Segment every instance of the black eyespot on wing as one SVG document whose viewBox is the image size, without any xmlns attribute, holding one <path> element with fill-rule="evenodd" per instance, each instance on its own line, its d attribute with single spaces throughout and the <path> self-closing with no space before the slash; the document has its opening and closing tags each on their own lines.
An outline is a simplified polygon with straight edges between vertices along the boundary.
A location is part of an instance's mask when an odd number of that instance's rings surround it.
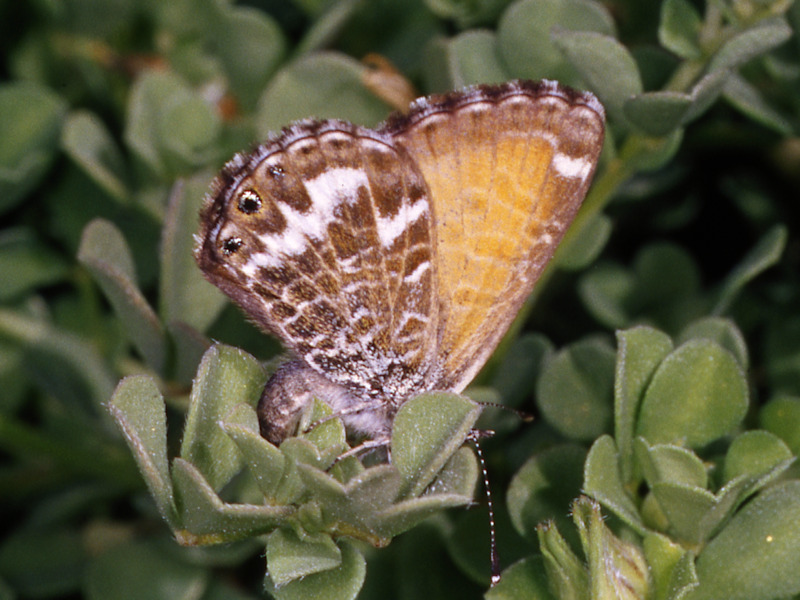
<svg viewBox="0 0 800 600">
<path fill-rule="evenodd" d="M 238 209 L 242 212 L 249 215 L 258 212 L 262 205 L 262 201 L 256 192 L 250 190 L 246 190 L 239 196 Z"/>
<path fill-rule="evenodd" d="M 225 255 L 233 254 L 240 250 L 243 245 L 243 240 L 238 237 L 232 237 L 223 241 L 222 245 L 222 249 Z"/>
</svg>

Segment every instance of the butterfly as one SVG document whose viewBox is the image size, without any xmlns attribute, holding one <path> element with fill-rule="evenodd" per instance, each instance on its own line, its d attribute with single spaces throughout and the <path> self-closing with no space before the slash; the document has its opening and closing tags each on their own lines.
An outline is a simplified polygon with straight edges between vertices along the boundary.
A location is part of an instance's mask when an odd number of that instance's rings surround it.
<svg viewBox="0 0 800 600">
<path fill-rule="evenodd" d="M 415 100 L 407 114 L 394 114 L 374 130 L 337 120 L 306 120 L 295 123 L 246 154 L 238 154 L 218 173 L 204 204 L 195 255 L 204 276 L 230 297 L 258 326 L 280 338 L 294 358 L 274 372 L 257 407 L 262 435 L 276 445 L 292 434 L 305 407 L 316 397 L 327 402 L 351 432 L 371 440 L 388 440 L 396 412 L 406 400 L 429 390 L 462 391 L 485 363 L 516 316 L 573 219 L 587 191 L 604 141 L 604 108 L 594 96 L 548 81 L 514 81 L 498 85 L 483 85 Z"/>
</svg>

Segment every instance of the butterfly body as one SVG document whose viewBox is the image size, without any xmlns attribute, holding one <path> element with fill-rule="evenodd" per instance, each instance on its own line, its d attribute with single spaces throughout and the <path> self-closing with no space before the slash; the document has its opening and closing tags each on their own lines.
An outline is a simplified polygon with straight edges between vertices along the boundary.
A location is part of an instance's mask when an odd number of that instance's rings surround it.
<svg viewBox="0 0 800 600">
<path fill-rule="evenodd" d="M 391 117 L 380 129 L 372 130 L 339 121 L 301 121 L 249 154 L 236 156 L 218 175 L 204 208 L 196 257 L 205 276 L 233 299 L 261 327 L 279 337 L 295 357 L 268 384 L 258 409 L 264 436 L 276 443 L 290 435 L 304 406 L 315 396 L 328 401 L 350 429 L 370 438 L 387 438 L 395 412 L 405 400 L 428 390 L 462 391 L 495 348 L 550 258 L 583 199 L 602 147 L 604 111 L 595 98 L 549 82 L 513 82 L 497 86 L 485 86 L 416 101 L 408 115 Z"/>
</svg>

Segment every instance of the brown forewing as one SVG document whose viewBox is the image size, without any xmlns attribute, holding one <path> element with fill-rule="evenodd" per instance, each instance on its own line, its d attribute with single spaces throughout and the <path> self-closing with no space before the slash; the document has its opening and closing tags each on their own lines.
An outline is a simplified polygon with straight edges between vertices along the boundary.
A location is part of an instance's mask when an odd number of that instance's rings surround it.
<svg viewBox="0 0 800 600">
<path fill-rule="evenodd" d="M 427 188 L 418 169 L 403 151 L 393 147 L 390 138 L 350 124 L 334 121 L 314 122 L 306 121 L 285 130 L 281 136 L 246 156 L 236 157 L 220 174 L 201 216 L 202 226 L 196 256 L 204 275 L 243 308 L 247 314 L 263 328 L 278 335 L 287 347 L 316 371 L 362 396 L 398 400 L 423 389 L 428 365 L 432 364 L 433 340 L 437 318 L 436 265 L 432 258 L 434 240 Z"/>
</svg>

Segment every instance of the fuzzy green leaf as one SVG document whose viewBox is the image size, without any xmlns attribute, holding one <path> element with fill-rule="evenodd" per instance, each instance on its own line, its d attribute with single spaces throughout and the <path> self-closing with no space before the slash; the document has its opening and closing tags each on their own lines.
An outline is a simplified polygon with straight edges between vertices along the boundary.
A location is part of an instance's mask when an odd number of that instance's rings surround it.
<svg viewBox="0 0 800 600">
<path fill-rule="evenodd" d="M 503 571 L 500 581 L 485 593 L 485 600 L 557 600 L 552 594 L 548 583 L 548 579 L 542 556 L 534 556 L 515 563 Z"/>
<path fill-rule="evenodd" d="M 272 531 L 278 525 L 286 521 L 295 511 L 293 507 L 283 506 L 226 503 L 221 500 L 196 467 L 181 458 L 176 458 L 173 463 L 172 476 L 179 516 L 179 528 L 174 531 L 177 540 L 185 545 L 193 545 L 225 543 L 246 539 Z"/>
<path fill-rule="evenodd" d="M 354 600 L 361 588 L 366 574 L 366 567 L 364 557 L 352 545 L 346 542 L 340 542 L 341 563 L 338 567 L 312 574 L 281 587 L 277 587 L 267 575 L 265 579 L 265 589 L 278 600 L 306 600 L 310 598 L 321 600 Z"/>
<path fill-rule="evenodd" d="M 681 447 L 668 445 L 660 445 L 648 446 L 644 438 L 637 438 L 635 446 L 637 462 L 647 483 L 651 487 L 660 482 L 667 482 L 705 489 L 708 483 L 706 468 L 700 458 L 687 449 Z"/>
<path fill-rule="evenodd" d="M 756 245 L 727 277 L 719 294 L 719 298 L 712 313 L 719 315 L 727 311 L 737 295 L 745 285 L 765 270 L 776 264 L 780 259 L 787 242 L 788 234 L 787 228 L 781 224 L 774 227 L 763 236 Z"/>
<path fill-rule="evenodd" d="M 689 95 L 673 91 L 666 90 L 662 91 L 647 92 L 633 96 L 623 102 L 624 114 L 628 121 L 647 135 L 659 137 L 668 135 L 681 126 L 692 105 L 692 100 Z"/>
<path fill-rule="evenodd" d="M 708 340 L 692 340 L 679 347 L 663 360 L 656 371 L 643 399 L 637 427 L 637 434 L 646 438 L 651 444 L 681 442 L 692 448 L 701 447 L 730 432 L 740 423 L 746 412 L 748 404 L 748 388 L 742 368 L 731 354 L 717 344 Z"/>
<path fill-rule="evenodd" d="M 167 440 L 165 407 L 163 398 L 154 381 L 148 376 L 132 376 L 121 380 L 108 405 L 109 410 L 124 436 L 129 447 L 133 453 L 140 470 L 162 516 L 173 527 L 178 525 L 167 455 Z"/>
<path fill-rule="evenodd" d="M 686 327 L 676 338 L 678 345 L 693 339 L 703 339 L 713 341 L 733 354 L 743 368 L 748 369 L 749 359 L 746 341 L 742 333 L 733 321 L 724 318 L 714 317 L 706 317 L 693 322 Z"/>
<path fill-rule="evenodd" d="M 788 396 L 780 396 L 773 399 L 762 408 L 759 414 L 759 422 L 762 427 L 782 439 L 794 455 L 800 455 L 800 398 Z"/>
<path fill-rule="evenodd" d="M 473 427 L 481 411 L 481 407 L 465 397 L 447 393 L 432 393 L 419 396 L 404 403 L 394 421 L 391 447 L 393 463 L 404 479 L 401 496 L 414 497 L 422 493 L 449 459 L 462 445 L 468 433 Z"/>
<path fill-rule="evenodd" d="M 693 5 L 686 0 L 665 0 L 661 6 L 661 14 L 658 32 L 659 41 L 662 46 L 684 59 L 698 59 L 701 55 L 701 50 L 698 44 L 698 38 L 702 22 L 700 17 Z"/>
<path fill-rule="evenodd" d="M 547 421 L 567 438 L 584 441 L 594 439 L 610 429 L 612 417 L 612 400 L 614 357 L 613 351 L 602 339 L 585 339 L 566 347 L 557 353 L 545 364 L 536 389 L 537 403 Z"/>
<path fill-rule="evenodd" d="M 239 403 L 247 403 L 255 407 L 265 384 L 266 377 L 263 369 L 253 357 L 240 350 L 217 344 L 208 350 L 202 360 L 191 394 L 180 456 L 197 467 L 215 490 L 220 490 L 241 467 L 241 458 L 234 443 L 221 429 L 220 424 Z"/>
<path fill-rule="evenodd" d="M 200 331 L 205 331 L 215 320 L 226 303 L 226 297 L 204 279 L 193 257 L 194 238 L 198 225 L 198 214 L 209 183 L 208 173 L 204 173 L 173 185 L 162 231 L 160 254 L 161 266 L 160 311 L 166 323 L 180 321 Z"/>
<path fill-rule="evenodd" d="M 283 453 L 259 434 L 257 417 L 252 407 L 248 404 L 239 404 L 234 410 L 221 424 L 222 429 L 232 440 L 243 457 L 245 463 L 254 477 L 259 488 L 268 501 L 280 503 L 276 496 L 276 492 L 286 470 L 286 461 Z"/>
<path fill-rule="evenodd" d="M 793 525 L 800 522 L 800 481 L 788 481 L 765 491 L 739 511 L 721 532 L 709 542 L 697 560 L 697 573 L 701 585 L 686 598 L 693 600 L 709 600 L 719 598 L 734 600 L 766 600 L 789 597 L 800 593 L 800 572 L 797 568 L 797 558 L 800 554 L 800 528 Z"/>
<path fill-rule="evenodd" d="M 310 575 L 338 567 L 342 562 L 342 554 L 339 548 L 329 535 L 323 534 L 298 536 L 298 534 L 291 530 L 280 528 L 270 534 L 267 541 L 266 557 L 270 581 L 278 588 Z"/>
<path fill-rule="evenodd" d="M 738 477 L 745 476 L 757 477 L 768 473 L 786 461 L 791 461 L 793 457 L 788 447 L 776 436 L 768 432 L 758 430 L 745 432 L 733 441 L 726 454 L 723 471 L 723 481 L 727 483 Z"/>
<path fill-rule="evenodd" d="M 643 89 L 641 78 L 635 61 L 628 49 L 611 36 L 596 33 L 559 31 L 553 34 L 554 43 L 565 54 L 601 101 L 609 114 L 621 122 L 625 122 L 624 105 L 628 99 L 642 93 Z"/>
<path fill-rule="evenodd" d="M 790 38 L 792 34 L 791 28 L 783 18 L 779 17 L 772 19 L 765 19 L 754 26 L 740 32 L 727 41 L 714 56 L 709 65 L 709 71 L 715 71 L 725 69 L 735 68 L 760 55 L 765 53 L 778 46 Z"/>
<path fill-rule="evenodd" d="M 61 144 L 67 154 L 87 175 L 113 198 L 121 203 L 129 200 L 126 166 L 120 150 L 112 136 L 97 115 L 88 111 L 79 110 L 70 114 L 64 125 Z"/>
<path fill-rule="evenodd" d="M 609 435 L 603 435 L 592 446 L 585 462 L 583 491 L 610 509 L 621 519 L 638 532 L 644 533 L 645 529 L 636 506 L 626 491 L 621 477 L 618 454 L 613 440 Z"/>
<path fill-rule="evenodd" d="M 639 600 L 649 597 L 650 588 L 649 571 L 641 549 L 636 545 L 616 537 L 605 524 L 599 505 L 584 497 L 575 502 L 572 509 L 573 517 L 581 535 L 584 553 L 587 557 L 590 591 L 588 597 L 598 600 Z"/>
<path fill-rule="evenodd" d="M 697 578 L 694 566 L 694 555 L 664 535 L 656 533 L 648 533 L 643 540 L 643 548 L 653 581 L 653 600 L 678 600 L 697 585 Z"/>
<path fill-rule="evenodd" d="M 167 347 L 163 328 L 158 318 L 137 286 L 133 261 L 128 245 L 121 233 L 113 223 L 102 219 L 94 219 L 84 230 L 78 255 L 78 259 L 92 274 L 113 307 L 124 327 L 131 341 L 150 366 L 161 373 L 165 367 Z"/>
<path fill-rule="evenodd" d="M 551 78 L 570 84 L 578 83 L 576 69 L 568 62 L 550 35 L 555 30 L 580 31 L 590 31 L 611 36 L 615 34 L 614 21 L 605 7 L 599 2 L 583 0 L 522 0 L 511 4 L 499 21 L 497 32 L 498 45 L 503 61 L 513 77 L 532 79 Z"/>
<path fill-rule="evenodd" d="M 519 534 L 531 541 L 536 540 L 538 524 L 552 518 L 561 531 L 567 531 L 569 526 L 568 518 L 562 509 L 580 493 L 583 475 L 582 469 L 586 456 L 585 449 L 576 445 L 562 445 L 550 448 L 530 458 L 515 474 L 509 486 L 506 500 L 513 525 Z"/>
<path fill-rule="evenodd" d="M 630 482 L 633 472 L 633 454 L 632 447 L 638 412 L 645 391 L 657 366 L 673 348 L 672 340 L 665 334 L 649 327 L 641 326 L 617 332 L 617 342 L 618 346 L 615 373 L 614 396 L 615 442 L 619 450 L 623 481 Z"/>
<path fill-rule="evenodd" d="M 277 131 L 291 121 L 312 116 L 316 118 L 338 118 L 369 126 L 374 125 L 386 117 L 390 108 L 366 89 L 362 83 L 366 67 L 352 58 L 334 52 L 321 52 L 308 55 L 290 63 L 275 75 L 259 100 L 256 119 L 256 128 L 260 138 L 266 138 L 270 132 Z"/>
</svg>

